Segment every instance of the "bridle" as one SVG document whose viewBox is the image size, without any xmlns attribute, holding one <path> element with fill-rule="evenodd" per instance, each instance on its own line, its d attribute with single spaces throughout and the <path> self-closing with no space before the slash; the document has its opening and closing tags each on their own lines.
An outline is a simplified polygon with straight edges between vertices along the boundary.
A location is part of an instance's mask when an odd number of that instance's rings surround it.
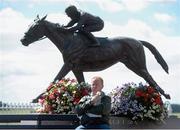
<svg viewBox="0 0 180 130">
<path fill-rule="evenodd" d="M 44 36 L 43 37 L 38 39 L 37 41 L 43 40 L 44 39 L 48 37 Z"/>
</svg>

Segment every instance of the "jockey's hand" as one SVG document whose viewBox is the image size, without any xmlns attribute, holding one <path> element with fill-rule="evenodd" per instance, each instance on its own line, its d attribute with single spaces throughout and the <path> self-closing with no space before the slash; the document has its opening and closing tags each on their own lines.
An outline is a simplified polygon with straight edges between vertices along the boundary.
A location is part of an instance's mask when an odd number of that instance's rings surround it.
<svg viewBox="0 0 180 130">
<path fill-rule="evenodd" d="M 69 26 L 62 24 L 62 28 L 67 28 Z"/>
<path fill-rule="evenodd" d="M 59 28 L 61 27 L 59 23 L 56 23 L 56 27 Z"/>
</svg>

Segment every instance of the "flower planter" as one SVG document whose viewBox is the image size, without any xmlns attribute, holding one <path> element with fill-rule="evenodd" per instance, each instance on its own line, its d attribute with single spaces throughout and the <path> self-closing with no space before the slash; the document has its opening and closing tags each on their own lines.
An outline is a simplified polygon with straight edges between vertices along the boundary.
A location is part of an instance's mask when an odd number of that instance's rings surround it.
<svg viewBox="0 0 180 130">
<path fill-rule="evenodd" d="M 168 118 L 165 121 L 164 119 L 164 123 L 162 122 L 151 121 L 147 120 L 141 121 L 134 123 L 129 119 L 125 117 L 121 117 L 111 116 L 110 119 L 110 124 L 112 129 L 180 129 L 180 124 L 179 126 L 180 120 L 180 119 L 176 117 L 172 116 Z"/>
<path fill-rule="evenodd" d="M 49 125 L 47 126 L 52 125 L 71 125 L 75 123 L 72 121 L 41 121 L 41 125 Z"/>
</svg>

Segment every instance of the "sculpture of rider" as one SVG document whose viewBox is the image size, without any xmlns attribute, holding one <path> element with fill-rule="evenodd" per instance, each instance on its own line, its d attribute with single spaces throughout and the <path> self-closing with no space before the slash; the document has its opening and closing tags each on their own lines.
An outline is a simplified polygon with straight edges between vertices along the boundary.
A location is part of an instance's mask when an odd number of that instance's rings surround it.
<svg viewBox="0 0 180 130">
<path fill-rule="evenodd" d="M 84 34 L 85 34 L 85 35 L 89 40 L 90 38 L 91 44 L 90 46 L 99 46 L 100 44 L 99 42 L 94 36 L 91 32 L 99 31 L 103 29 L 104 25 L 104 22 L 100 17 L 94 16 L 93 15 L 86 12 L 79 11 L 74 5 L 72 5 L 70 6 L 65 9 L 65 14 L 66 12 L 67 16 L 71 18 L 71 21 L 65 26 L 64 26 L 67 30 L 72 31 L 73 31 L 73 32 L 78 30 L 80 32 Z M 72 26 L 75 24 L 77 23 L 77 25 L 76 26 Z"/>
</svg>

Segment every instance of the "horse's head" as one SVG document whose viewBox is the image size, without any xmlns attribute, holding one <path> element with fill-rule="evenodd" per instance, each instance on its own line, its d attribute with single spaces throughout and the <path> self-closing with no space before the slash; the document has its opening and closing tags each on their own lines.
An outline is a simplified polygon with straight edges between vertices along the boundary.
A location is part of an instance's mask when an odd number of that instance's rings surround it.
<svg viewBox="0 0 180 130">
<path fill-rule="evenodd" d="M 34 22 L 30 27 L 26 33 L 25 31 L 25 34 L 23 38 L 22 37 L 21 41 L 24 46 L 28 46 L 30 44 L 43 38 L 44 34 L 44 27 L 41 25 L 43 25 L 43 21 L 46 19 L 47 15 L 45 16 L 41 19 L 40 19 L 38 15 L 37 17 L 34 21 Z"/>
</svg>

